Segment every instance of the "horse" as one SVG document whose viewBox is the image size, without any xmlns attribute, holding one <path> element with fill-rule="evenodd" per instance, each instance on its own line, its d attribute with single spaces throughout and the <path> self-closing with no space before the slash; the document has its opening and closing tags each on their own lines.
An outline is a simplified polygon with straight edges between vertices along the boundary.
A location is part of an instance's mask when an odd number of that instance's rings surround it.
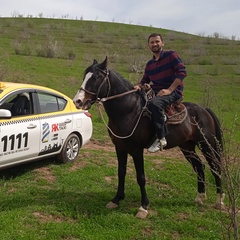
<svg viewBox="0 0 240 240">
<path fill-rule="evenodd" d="M 83 83 L 73 99 L 76 107 L 80 109 L 87 110 L 96 102 L 102 104 L 108 117 L 108 132 L 115 148 L 118 164 L 118 185 L 116 194 L 106 206 L 108 208 L 117 208 L 125 196 L 125 181 L 127 161 L 128 155 L 132 156 L 136 172 L 137 182 L 140 188 L 141 196 L 141 204 L 135 217 L 142 218 L 147 217 L 149 200 L 147 195 L 145 186 L 146 182 L 145 178 L 144 161 L 144 149 L 150 146 L 155 138 L 155 133 L 152 121 L 148 114 L 147 105 L 148 101 L 142 91 L 135 90 L 132 84 L 117 72 L 107 67 L 108 61 L 107 56 L 104 61 L 99 63 L 94 59 L 92 64 L 85 70 L 84 74 Z M 178 146 L 185 157 L 192 166 L 197 175 L 197 196 L 194 201 L 198 204 L 202 204 L 206 198 L 204 169 L 205 165 L 196 152 L 196 146 L 198 146 L 210 167 L 211 172 L 215 179 L 217 197 L 216 206 L 220 208 L 224 206 L 224 194 L 222 189 L 221 174 L 222 138 L 221 126 L 217 117 L 211 110 L 190 102 L 182 102 L 187 111 L 187 116 L 180 124 L 168 125 L 167 146 L 163 149 L 169 149 Z"/>
</svg>

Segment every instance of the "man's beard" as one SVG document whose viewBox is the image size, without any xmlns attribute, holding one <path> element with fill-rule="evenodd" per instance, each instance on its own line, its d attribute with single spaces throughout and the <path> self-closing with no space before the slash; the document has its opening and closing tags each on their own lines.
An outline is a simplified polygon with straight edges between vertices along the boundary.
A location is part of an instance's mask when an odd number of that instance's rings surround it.
<svg viewBox="0 0 240 240">
<path fill-rule="evenodd" d="M 155 54 L 160 53 L 162 49 L 163 48 L 156 47 L 154 47 L 150 50 Z"/>
</svg>

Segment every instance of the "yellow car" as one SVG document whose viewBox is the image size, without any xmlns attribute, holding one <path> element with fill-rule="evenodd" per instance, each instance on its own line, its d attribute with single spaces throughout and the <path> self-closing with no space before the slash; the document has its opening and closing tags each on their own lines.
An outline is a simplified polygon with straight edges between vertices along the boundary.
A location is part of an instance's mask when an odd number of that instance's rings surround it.
<svg viewBox="0 0 240 240">
<path fill-rule="evenodd" d="M 61 163 L 72 162 L 77 158 L 80 148 L 88 142 L 92 135 L 92 125 L 91 114 L 87 111 L 77 109 L 73 103 L 72 99 L 61 93 L 52 89 L 41 86 L 27 84 L 4 82 L 0 82 L 0 168 L 8 167 L 25 162 L 52 156 L 56 156 Z"/>
</svg>

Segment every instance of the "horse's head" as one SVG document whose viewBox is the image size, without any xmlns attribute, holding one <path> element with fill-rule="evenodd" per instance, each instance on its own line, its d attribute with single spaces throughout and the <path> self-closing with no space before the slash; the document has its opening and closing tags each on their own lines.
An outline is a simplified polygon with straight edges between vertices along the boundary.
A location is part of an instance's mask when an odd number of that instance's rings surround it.
<svg viewBox="0 0 240 240">
<path fill-rule="evenodd" d="M 82 85 L 81 86 L 74 98 L 73 101 L 77 108 L 81 108 L 85 110 L 86 110 L 90 109 L 91 105 L 96 102 L 97 99 L 100 98 L 107 96 L 109 88 L 109 84 L 105 84 L 108 80 L 107 60 L 107 56 L 106 58 L 102 63 L 98 63 L 95 59 L 92 64 L 92 65 L 88 67 L 85 71 Z"/>
</svg>

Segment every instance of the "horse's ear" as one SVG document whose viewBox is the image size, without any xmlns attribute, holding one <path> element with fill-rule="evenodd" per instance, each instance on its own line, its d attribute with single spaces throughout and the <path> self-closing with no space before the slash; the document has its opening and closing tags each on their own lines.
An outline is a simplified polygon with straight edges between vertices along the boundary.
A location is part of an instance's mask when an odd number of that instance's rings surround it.
<svg viewBox="0 0 240 240">
<path fill-rule="evenodd" d="M 93 61 L 93 65 L 97 64 L 98 62 L 95 58 Z"/>
<path fill-rule="evenodd" d="M 105 59 L 99 66 L 99 68 L 102 70 L 107 70 L 107 66 L 108 62 L 107 59 L 108 61 L 107 57 L 107 55 Z"/>
<path fill-rule="evenodd" d="M 106 70 L 107 68 L 108 60 L 107 55 L 106 57 L 103 63 L 104 63 Z"/>
</svg>

